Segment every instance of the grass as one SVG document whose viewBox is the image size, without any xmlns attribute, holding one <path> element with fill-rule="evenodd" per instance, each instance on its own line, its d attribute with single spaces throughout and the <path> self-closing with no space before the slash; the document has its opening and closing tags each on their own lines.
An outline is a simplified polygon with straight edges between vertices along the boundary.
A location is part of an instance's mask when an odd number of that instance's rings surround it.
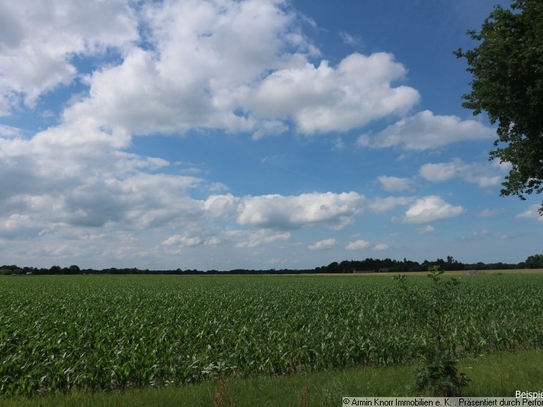
<svg viewBox="0 0 543 407">
<path fill-rule="evenodd" d="M 121 392 L 75 393 L 68 395 L 59 395 L 31 398 L 0 399 L 0 407 L 65 407 L 71 406 L 86 407 L 133 406 L 242 407 L 318 407 L 339 406 L 342 396 L 368 397 L 373 396 L 414 396 L 423 395 L 408 390 L 408 386 L 412 379 L 413 366 L 393 366 L 382 368 L 373 367 L 303 374 L 296 374 L 271 378 L 261 377 L 246 379 L 235 378 L 221 379 L 196 385 L 160 388 L 134 389 Z M 467 374 L 471 381 L 468 387 L 464 389 L 463 395 L 474 397 L 514 397 L 515 390 L 528 391 L 540 391 L 543 387 L 543 349 L 516 353 L 505 353 L 462 359 L 459 364 L 459 369 Z"/>
</svg>

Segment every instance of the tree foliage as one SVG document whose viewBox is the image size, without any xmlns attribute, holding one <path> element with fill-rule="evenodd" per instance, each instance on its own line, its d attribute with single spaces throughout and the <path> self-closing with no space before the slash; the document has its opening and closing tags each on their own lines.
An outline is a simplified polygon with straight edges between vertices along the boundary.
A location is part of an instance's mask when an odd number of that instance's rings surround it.
<svg viewBox="0 0 543 407">
<path fill-rule="evenodd" d="M 483 24 L 480 32 L 468 31 L 469 36 L 480 43 L 473 49 L 465 52 L 461 48 L 455 52 L 456 56 L 466 58 L 468 65 L 467 71 L 474 75 L 470 84 L 473 91 L 463 96 L 464 101 L 463 106 L 472 110 L 475 116 L 485 110 L 491 123 L 498 123 L 498 139 L 493 143 L 497 148 L 490 152 L 490 159 L 498 158 L 502 162 L 512 163 L 512 168 L 502 184 L 501 196 L 515 195 L 524 200 L 526 194 L 539 193 L 543 192 L 543 0 L 515 0 L 509 10 L 497 5 Z M 543 213 L 543 203 L 539 212 Z"/>
<path fill-rule="evenodd" d="M 525 262 L 525 267 L 529 269 L 539 269 L 543 268 L 543 254 L 537 254 L 528 257 Z"/>
</svg>

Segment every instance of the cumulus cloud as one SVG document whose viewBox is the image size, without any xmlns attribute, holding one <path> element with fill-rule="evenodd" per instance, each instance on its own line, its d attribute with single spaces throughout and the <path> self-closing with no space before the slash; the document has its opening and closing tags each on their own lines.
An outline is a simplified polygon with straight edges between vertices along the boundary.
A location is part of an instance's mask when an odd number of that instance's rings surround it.
<svg viewBox="0 0 543 407">
<path fill-rule="evenodd" d="M 346 250 L 361 250 L 366 248 L 370 246 L 372 244 L 368 241 L 360 239 L 358 239 L 358 240 L 347 243 L 349 244 L 346 246 Z"/>
<path fill-rule="evenodd" d="M 372 249 L 375 251 L 381 251 L 386 250 L 390 247 L 388 245 L 384 243 L 382 243 L 375 245 L 376 246 Z"/>
<path fill-rule="evenodd" d="M 124 229 L 143 228 L 201 220 L 207 207 L 189 196 L 188 191 L 206 183 L 202 179 L 191 176 L 146 173 L 170 165 L 166 160 L 123 152 L 118 149 L 126 145 L 127 139 L 124 133 L 110 133 L 89 128 L 75 127 L 50 128 L 29 140 L 19 138 L 9 139 L 0 138 L 0 158 L 4 164 L 0 168 L 0 180 L 3 186 L 0 196 L 0 215 L 14 213 L 29 215 L 37 225 L 87 227 L 99 227 L 112 223 Z"/>
<path fill-rule="evenodd" d="M 0 157 L 4 165 L 0 168 L 0 216 L 29 216 L 36 225 L 49 230 L 59 227 L 108 227 L 115 225 L 122 230 L 171 227 L 221 219 L 259 228 L 292 229 L 323 223 L 333 228 L 341 228 L 352 222 L 363 209 L 364 197 L 356 193 L 319 193 L 291 196 L 269 195 L 239 198 L 230 194 L 212 195 L 202 201 L 192 198 L 189 191 L 195 188 L 214 190 L 216 185 L 194 176 L 151 173 L 169 167 L 170 163 L 163 159 L 127 153 L 134 134 L 164 133 L 202 127 L 249 130 L 266 134 L 284 129 L 286 116 L 255 118 L 251 106 L 265 79 L 274 73 L 307 66 L 309 58 L 318 57 L 318 52 L 298 29 L 294 12 L 283 8 L 281 1 L 205 2 L 194 1 L 147 3 L 136 9 L 123 2 L 91 2 L 82 7 L 58 0 L 45 7 L 32 5 L 28 14 L 23 13 L 29 2 L 2 3 L 0 45 L 3 51 L 0 61 L 0 91 L 6 101 L 13 94 L 23 97 L 29 104 L 49 89 L 72 81 L 78 74 L 70 59 L 75 54 L 82 56 L 112 51 L 120 53 L 118 58 L 85 76 L 84 82 L 89 88 L 88 95 L 72 103 L 64 110 L 59 123 L 27 139 L 16 129 L 3 125 L 0 129 Z M 358 68 L 366 67 L 370 78 L 387 93 L 386 77 L 400 79 L 405 69 L 388 55 L 364 57 L 357 54 L 331 70 L 335 75 L 352 77 Z M 29 74 L 19 79 L 8 63 L 29 57 L 25 52 L 45 52 L 56 65 L 47 71 L 48 61 L 29 59 L 34 69 L 39 67 L 50 82 L 41 82 Z M 328 93 L 347 85 L 329 83 Z M 138 36 L 138 23 L 143 28 L 144 39 Z M 382 63 L 385 69 L 382 73 L 376 66 Z"/>
<path fill-rule="evenodd" d="M 402 191 L 410 188 L 412 180 L 409 178 L 405 178 L 390 176 L 380 176 L 377 178 L 383 188 L 387 191 L 391 192 L 398 191 Z"/>
<path fill-rule="evenodd" d="M 15 2 L 1 2 L 0 7 L 0 101 L 0 115 L 9 113 L 12 107 L 17 105 L 21 97 L 27 105 L 33 107 L 40 95 L 59 86 L 71 83 L 77 75 L 77 70 L 71 61 L 73 55 L 93 55 L 104 52 L 111 47 L 121 50 L 127 48 L 139 38 L 137 29 L 138 23 L 133 10 L 124 2 L 96 2 L 92 1 L 79 3 L 58 0 L 45 3 L 36 3 L 30 0 L 23 0 Z"/>
<path fill-rule="evenodd" d="M 406 212 L 405 215 L 401 220 L 405 223 L 425 223 L 452 218 L 465 213 L 465 209 L 461 206 L 454 206 L 446 202 L 439 196 L 432 195 L 417 200 Z"/>
<path fill-rule="evenodd" d="M 476 184 L 480 187 L 488 187 L 497 185 L 503 180 L 503 174 L 500 173 L 508 170 L 509 165 L 500 165 L 495 162 L 490 164 L 474 163 L 469 164 L 456 157 L 453 161 L 445 163 L 428 163 L 420 167 L 419 173 L 423 178 L 433 182 L 443 182 L 455 178 L 461 178 L 468 182 Z"/>
<path fill-rule="evenodd" d="M 391 87 L 391 82 L 405 76 L 405 68 L 393 60 L 392 54 L 378 53 L 367 56 L 355 53 L 342 60 L 336 68 L 330 66 L 327 61 L 322 61 L 317 68 L 309 62 L 300 66 L 276 71 L 265 79 L 259 86 L 250 103 L 251 110 L 258 116 L 266 118 L 292 118 L 296 123 L 299 131 L 306 134 L 331 131 L 343 131 L 362 126 L 374 120 L 393 114 L 405 113 L 419 100 L 419 94 L 415 89 L 405 86 Z"/>
<path fill-rule="evenodd" d="M 224 217 L 229 218 L 237 209 L 239 199 L 231 194 L 224 195 L 212 195 L 208 197 L 204 203 L 204 210 L 212 216 L 217 218 Z"/>
<path fill-rule="evenodd" d="M 401 205 L 406 205 L 413 201 L 416 198 L 410 197 L 387 197 L 385 198 L 378 198 L 372 199 L 369 204 L 369 208 L 374 212 L 379 213 L 387 211 Z"/>
<path fill-rule="evenodd" d="M 372 121 L 391 115 L 405 114 L 419 99 L 418 91 L 406 86 L 392 86 L 393 82 L 404 78 L 407 70 L 389 54 L 379 53 L 368 55 L 354 53 L 346 57 L 335 67 L 325 60 L 313 63 L 320 53 L 301 32 L 296 24 L 297 15 L 283 7 L 282 2 L 249 0 L 242 2 L 200 2 L 194 1 L 145 4 L 139 16 L 148 31 L 148 42 L 153 45 L 150 49 L 134 46 L 124 52 L 121 63 L 94 72 L 85 78 L 85 83 L 90 87 L 88 96 L 68 108 L 63 115 L 67 121 L 83 116 L 89 116 L 111 127 L 119 126 L 133 134 L 181 133 L 193 128 L 224 129 L 235 132 L 252 132 L 254 138 L 285 132 L 292 120 L 299 132 L 310 135 L 318 132 L 343 131 L 363 126 Z"/>
<path fill-rule="evenodd" d="M 8 114 L 7 109 L 22 97 L 30 107 L 42 94 L 83 76 L 82 83 L 89 88 L 79 99 L 70 103 L 63 113 L 62 126 L 70 126 L 83 120 L 97 128 L 119 129 L 132 136 L 161 133 L 181 133 L 194 128 L 223 129 L 235 132 L 252 132 L 255 138 L 283 132 L 293 123 L 304 134 L 349 130 L 390 115 L 404 114 L 419 100 L 418 91 L 406 86 L 392 86 L 393 82 L 405 78 L 406 70 L 391 54 L 379 53 L 368 55 L 353 53 L 333 67 L 325 60 L 318 61 L 319 50 L 301 33 L 298 14 L 280 1 L 179 1 L 146 3 L 137 7 L 128 2 L 88 2 L 82 5 L 60 0 L 39 7 L 26 1 L 2 4 L 3 34 L 0 44 L 0 104 L 5 107 L 0 114 Z M 118 59 L 82 76 L 72 58 L 76 56 L 88 56 L 107 52 L 118 53 Z"/>
<path fill-rule="evenodd" d="M 28 140 L 20 138 L 0 138 L 0 158 L 4 164 L 0 167 L 0 181 L 3 187 L 0 193 L 0 216 L 27 215 L 37 228 L 32 230 L 37 234 L 43 229 L 62 227 L 103 227 L 114 225 L 121 230 L 139 230 L 164 227 L 182 227 L 203 222 L 226 221 L 266 229 L 296 229 L 321 224 L 340 229 L 351 223 L 363 211 L 366 200 L 364 196 L 354 192 L 338 193 L 312 193 L 295 196 L 271 195 L 237 197 L 231 194 L 213 194 L 201 201 L 190 196 L 190 191 L 194 189 L 213 190 L 213 184 L 194 176 L 148 172 L 168 167 L 170 163 L 164 159 L 142 156 L 121 151 L 129 141 L 125 132 L 92 128 L 95 124 L 79 123 L 71 126 L 53 127 Z"/>
<path fill-rule="evenodd" d="M 308 245 L 308 249 L 311 250 L 323 250 L 330 249 L 336 246 L 337 246 L 337 242 L 335 239 L 329 238 L 331 239 L 327 239 L 315 242 L 314 244 Z"/>
<path fill-rule="evenodd" d="M 355 216 L 362 212 L 365 201 L 365 197 L 354 192 L 336 194 L 331 192 L 325 193 L 311 193 L 294 196 L 271 195 L 251 196 L 242 198 L 238 209 L 239 213 L 237 220 L 239 224 L 263 228 L 286 229 L 297 229 L 320 223 L 328 225 L 332 228 L 341 229 L 354 221 Z"/>
<path fill-rule="evenodd" d="M 491 137 L 495 134 L 494 130 L 474 120 L 462 120 L 456 116 L 443 116 L 435 115 L 430 111 L 426 110 L 406 119 L 403 119 L 388 127 L 374 136 L 367 134 L 360 136 L 357 144 L 364 147 L 385 148 L 399 145 L 408 150 L 424 151 L 424 150 L 442 147 L 446 145 L 468 140 L 486 139 Z"/>
<path fill-rule="evenodd" d="M 441 182 L 446 181 L 455 177 L 463 166 L 463 163 L 457 161 L 457 162 L 444 163 L 434 164 L 425 164 L 420 168 L 419 172 L 422 177 L 430 181 L 437 182 Z"/>
</svg>

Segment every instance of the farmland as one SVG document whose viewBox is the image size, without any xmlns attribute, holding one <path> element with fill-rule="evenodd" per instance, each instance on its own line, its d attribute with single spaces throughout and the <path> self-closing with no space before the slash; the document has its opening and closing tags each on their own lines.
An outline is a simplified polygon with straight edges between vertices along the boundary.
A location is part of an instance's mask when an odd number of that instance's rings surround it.
<svg viewBox="0 0 543 407">
<path fill-rule="evenodd" d="M 431 333 L 400 303 L 397 286 L 390 275 L 352 276 L 55 276 L 1 277 L 0 282 L 0 391 L 1 396 L 44 394 L 80 390 L 108 390 L 200 382 L 222 376 L 282 375 L 298 371 L 314 371 L 369 365 L 386 365 L 412 363 L 419 357 L 421 349 L 432 340 Z M 459 294 L 452 304 L 447 319 L 446 344 L 461 354 L 471 355 L 539 348 L 543 346 L 543 274 L 511 274 L 462 276 Z M 430 283 L 426 277 L 414 276 L 408 279 L 424 295 Z"/>
</svg>

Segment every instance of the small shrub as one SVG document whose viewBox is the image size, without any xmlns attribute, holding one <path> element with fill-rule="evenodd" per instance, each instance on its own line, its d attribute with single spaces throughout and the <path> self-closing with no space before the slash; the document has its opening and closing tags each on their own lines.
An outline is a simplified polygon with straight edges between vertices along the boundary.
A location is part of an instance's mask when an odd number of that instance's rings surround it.
<svg viewBox="0 0 543 407">
<path fill-rule="evenodd" d="M 469 380 L 464 373 L 459 373 L 456 366 L 457 362 L 456 358 L 453 353 L 447 350 L 443 350 L 432 354 L 430 359 L 428 359 L 425 367 L 415 370 L 415 378 L 412 386 L 418 390 L 426 391 L 435 396 L 442 397 L 457 397 L 461 395 L 461 387 L 466 386 Z"/>
</svg>

